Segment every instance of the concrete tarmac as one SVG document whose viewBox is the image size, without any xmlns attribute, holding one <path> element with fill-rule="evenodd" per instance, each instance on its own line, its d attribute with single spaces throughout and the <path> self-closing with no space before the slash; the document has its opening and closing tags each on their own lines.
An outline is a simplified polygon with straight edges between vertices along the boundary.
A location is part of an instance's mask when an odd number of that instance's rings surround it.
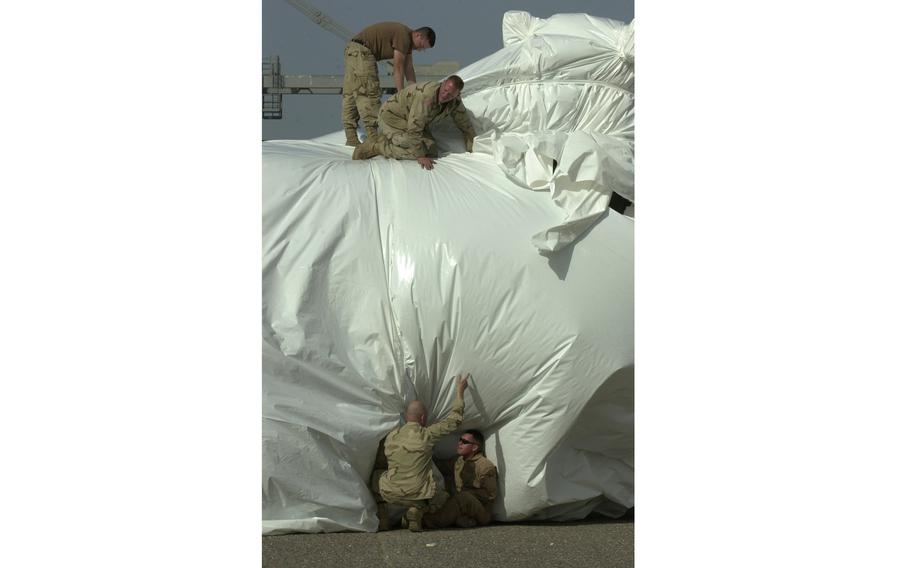
<svg viewBox="0 0 910 568">
<path fill-rule="evenodd" d="M 468 529 L 455 528 L 414 533 L 401 529 L 378 533 L 332 533 L 262 536 L 262 568 L 332 567 L 339 566 L 346 568 L 463 566 L 474 568 L 511 568 L 536 566 L 578 568 L 583 567 L 628 568 L 633 566 L 634 519 L 628 517 L 616 520 L 597 517 L 575 522 L 501 523 Z"/>
</svg>

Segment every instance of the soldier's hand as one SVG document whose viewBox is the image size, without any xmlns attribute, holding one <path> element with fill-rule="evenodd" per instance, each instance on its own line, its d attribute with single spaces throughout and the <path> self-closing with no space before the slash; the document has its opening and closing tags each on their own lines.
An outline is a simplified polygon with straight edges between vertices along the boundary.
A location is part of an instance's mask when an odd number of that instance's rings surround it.
<svg viewBox="0 0 910 568">
<path fill-rule="evenodd" d="M 420 157 L 422 158 L 417 158 L 417 162 L 420 164 L 423 169 L 428 170 L 432 170 L 433 168 L 434 160 L 428 157 Z"/>
<path fill-rule="evenodd" d="M 468 385 L 468 380 L 471 374 L 467 374 L 461 375 L 461 374 L 457 376 L 457 387 L 459 392 L 462 394 Z"/>
</svg>

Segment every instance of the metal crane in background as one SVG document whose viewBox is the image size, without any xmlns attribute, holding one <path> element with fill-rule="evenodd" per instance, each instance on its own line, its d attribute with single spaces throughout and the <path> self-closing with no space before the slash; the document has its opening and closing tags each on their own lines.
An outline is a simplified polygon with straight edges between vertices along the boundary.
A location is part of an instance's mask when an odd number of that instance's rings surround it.
<svg viewBox="0 0 910 568">
<path fill-rule="evenodd" d="M 302 0 L 288 0 L 286 1 L 300 10 L 318 25 L 346 41 L 350 40 L 355 35 L 346 28 L 310 4 Z"/>
<path fill-rule="evenodd" d="M 342 94 L 343 75 L 281 75 L 280 60 L 277 54 L 263 59 L 262 73 L 263 77 L 263 94 L 262 115 L 263 119 L 282 119 L 282 96 L 290 94 Z M 355 34 L 304 0 L 287 0 L 287 2 L 302 12 L 315 23 L 347 43 Z M 441 61 L 431 65 L 414 65 L 416 79 L 423 81 L 444 79 L 461 68 L 458 61 Z M 394 94 L 395 88 L 392 74 L 393 64 L 389 61 L 385 61 L 386 74 L 380 76 L 380 91 L 384 94 Z"/>
<path fill-rule="evenodd" d="M 300 0 L 285 0 L 290 4 L 297 8 L 320 27 L 339 37 L 346 42 L 353 38 L 355 34 L 307 2 Z M 391 70 L 393 65 L 390 61 L 386 61 L 387 67 Z"/>
</svg>

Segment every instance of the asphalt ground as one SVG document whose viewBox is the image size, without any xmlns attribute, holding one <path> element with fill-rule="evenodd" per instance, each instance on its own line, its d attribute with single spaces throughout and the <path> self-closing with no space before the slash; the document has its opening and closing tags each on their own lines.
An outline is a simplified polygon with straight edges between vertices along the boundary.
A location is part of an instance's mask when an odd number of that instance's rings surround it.
<svg viewBox="0 0 910 568">
<path fill-rule="evenodd" d="M 506 568 L 531 566 L 628 568 L 633 566 L 634 520 L 630 517 L 615 519 L 597 517 L 575 522 L 494 523 L 488 526 L 468 529 L 455 528 L 414 533 L 400 529 L 377 533 L 332 533 L 262 536 L 262 568 L 318 567 L 323 568 L 341 566 L 348 568 L 461 566 Z"/>
</svg>

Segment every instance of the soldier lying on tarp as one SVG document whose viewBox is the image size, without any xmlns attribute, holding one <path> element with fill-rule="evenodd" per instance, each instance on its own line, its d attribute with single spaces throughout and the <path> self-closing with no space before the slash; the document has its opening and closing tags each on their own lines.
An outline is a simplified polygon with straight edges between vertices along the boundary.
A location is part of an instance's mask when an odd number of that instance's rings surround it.
<svg viewBox="0 0 910 568">
<path fill-rule="evenodd" d="M 379 133 L 368 137 L 366 141 L 356 147 L 353 153 L 353 159 L 360 160 L 382 155 L 388 158 L 417 160 L 423 169 L 433 169 L 434 158 L 438 157 L 438 148 L 429 130 L 431 124 L 449 115 L 463 135 L 467 151 L 472 152 L 475 132 L 459 95 L 464 86 L 463 80 L 454 74 L 441 83 L 427 82 L 411 85 L 391 97 L 383 104 L 379 114 Z"/>
</svg>

